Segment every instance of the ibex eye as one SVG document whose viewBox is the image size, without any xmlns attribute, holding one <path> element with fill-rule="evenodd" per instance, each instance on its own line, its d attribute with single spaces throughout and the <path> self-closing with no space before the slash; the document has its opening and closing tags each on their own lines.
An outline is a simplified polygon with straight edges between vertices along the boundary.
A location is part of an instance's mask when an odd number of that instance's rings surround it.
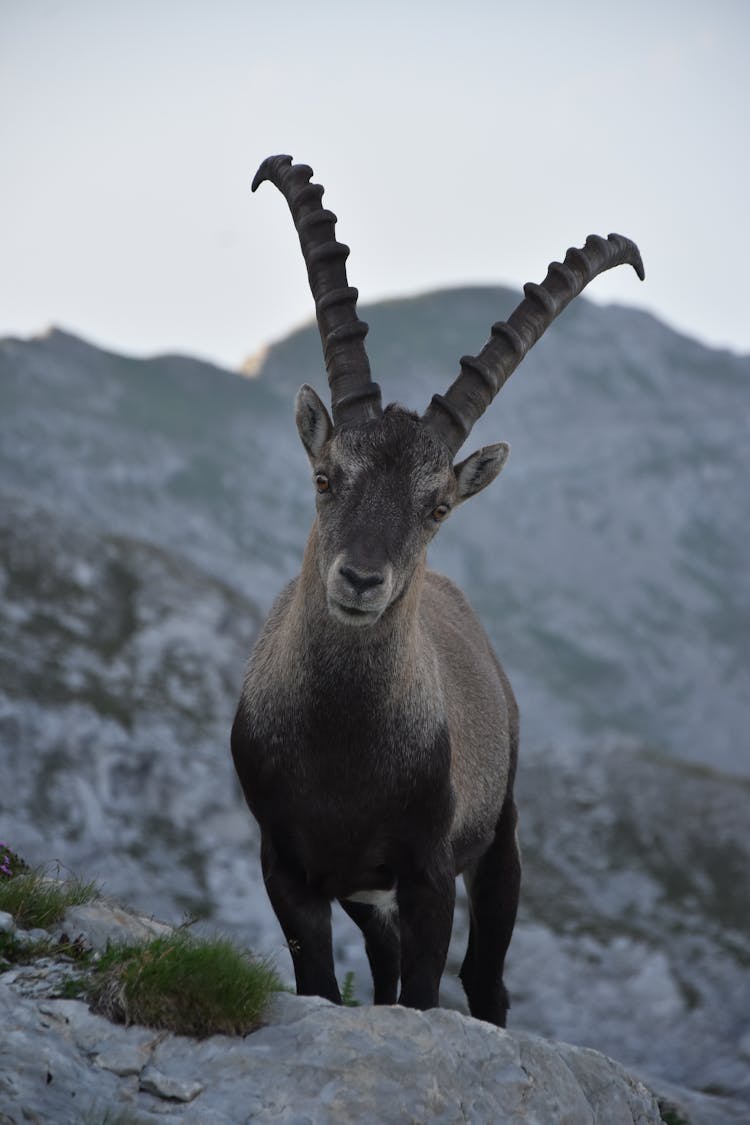
<svg viewBox="0 0 750 1125">
<path fill-rule="evenodd" d="M 314 478 L 314 481 L 318 492 L 321 493 L 328 491 L 330 486 L 328 477 L 322 473 L 317 473 Z"/>
<path fill-rule="evenodd" d="M 444 504 L 440 504 L 431 512 L 433 519 L 439 522 L 444 519 L 448 514 L 450 510 L 448 505 Z"/>
</svg>

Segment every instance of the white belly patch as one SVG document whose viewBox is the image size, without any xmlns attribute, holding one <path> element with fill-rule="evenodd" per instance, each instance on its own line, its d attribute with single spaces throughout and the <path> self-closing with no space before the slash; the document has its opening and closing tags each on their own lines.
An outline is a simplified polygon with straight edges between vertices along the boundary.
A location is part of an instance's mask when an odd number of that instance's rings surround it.
<svg viewBox="0 0 750 1125">
<path fill-rule="evenodd" d="M 379 911 L 384 913 L 396 909 L 397 904 L 395 887 L 387 890 L 366 890 L 355 892 L 347 896 L 347 901 L 362 903 L 373 906 Z"/>
</svg>

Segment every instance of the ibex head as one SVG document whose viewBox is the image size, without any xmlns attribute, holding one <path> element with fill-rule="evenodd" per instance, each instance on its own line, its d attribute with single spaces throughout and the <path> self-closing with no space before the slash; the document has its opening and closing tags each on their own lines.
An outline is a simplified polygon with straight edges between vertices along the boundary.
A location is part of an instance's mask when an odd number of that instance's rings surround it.
<svg viewBox="0 0 750 1125">
<path fill-rule="evenodd" d="M 312 169 L 283 154 L 265 159 L 255 176 L 252 190 L 268 179 L 284 194 L 298 233 L 314 300 L 331 394 L 332 418 L 314 390 L 305 384 L 297 394 L 296 424 L 313 469 L 318 508 L 316 558 L 331 614 L 345 624 L 373 625 L 393 602 L 401 598 L 424 559 L 427 544 L 454 506 L 486 487 L 499 473 L 510 451 L 505 443 L 487 446 L 455 465 L 454 459 L 473 426 L 534 343 L 574 297 L 598 274 L 620 264 L 631 264 L 642 280 L 645 274 L 637 246 L 623 235 L 589 236 L 583 249 L 569 249 L 562 263 L 553 261 L 542 284 L 527 283 L 524 299 L 507 320 L 492 325 L 490 339 L 477 356 L 462 356 L 458 377 L 444 395 L 436 394 L 421 417 L 395 405 L 382 409 L 380 387 L 372 379 L 364 342 L 369 327 L 356 316 L 357 290 L 348 285 L 345 263 L 350 249 L 335 239 L 336 214 L 322 207 L 323 186 L 311 183 Z"/>
</svg>

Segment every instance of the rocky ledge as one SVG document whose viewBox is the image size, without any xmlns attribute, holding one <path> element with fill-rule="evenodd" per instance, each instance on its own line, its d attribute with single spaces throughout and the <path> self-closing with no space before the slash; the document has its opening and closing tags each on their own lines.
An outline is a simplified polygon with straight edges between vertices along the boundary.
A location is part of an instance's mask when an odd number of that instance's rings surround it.
<svg viewBox="0 0 750 1125">
<path fill-rule="evenodd" d="M 79 1000 L 59 998 L 61 983 L 76 968 L 50 957 L 0 973 L 0 1123 L 52 1122 L 61 1125 L 110 1121 L 155 1122 L 167 1119 L 213 1125 L 243 1122 L 480 1122 L 657 1125 L 663 1120 L 653 1094 L 618 1064 L 595 1051 L 547 1041 L 527 1033 L 503 1031 L 450 1010 L 419 1012 L 401 1008 L 339 1008 L 319 999 L 280 993 L 273 998 L 264 1027 L 243 1039 L 216 1035 L 200 1041 L 138 1026 L 114 1025 Z M 57 929 L 101 949 L 107 940 L 147 939 L 164 927 L 107 903 L 71 909 Z"/>
</svg>

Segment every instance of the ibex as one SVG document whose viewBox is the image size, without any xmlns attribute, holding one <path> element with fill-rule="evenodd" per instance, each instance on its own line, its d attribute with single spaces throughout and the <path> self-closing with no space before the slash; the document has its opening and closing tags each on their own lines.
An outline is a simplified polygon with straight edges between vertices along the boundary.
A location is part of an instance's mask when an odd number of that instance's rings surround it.
<svg viewBox="0 0 750 1125">
<path fill-rule="evenodd" d="M 598 273 L 627 262 L 645 276 L 636 244 L 619 235 L 593 236 L 550 267 L 544 282 L 524 286 L 525 297 L 507 321 L 493 324 L 489 341 L 477 356 L 461 358 L 460 373 L 445 395 L 435 394 L 422 417 L 394 404 L 383 409 L 364 346 L 367 325 L 356 316 L 357 290 L 348 286 L 345 264 L 349 249 L 335 239 L 336 216 L 320 203 L 324 188 L 311 182 L 312 169 L 282 155 L 263 161 L 251 188 L 268 179 L 286 197 L 300 241 L 316 309 L 331 393 L 332 417 L 312 387 L 303 385 L 296 399 L 296 427 L 311 464 L 317 510 L 299 575 L 280 595 L 253 650 L 232 732 L 232 753 L 247 802 L 261 828 L 261 861 L 265 886 L 291 952 L 298 991 L 341 1003 L 333 962 L 330 904 L 336 898 L 363 932 L 374 985 L 374 1003 L 435 1007 L 451 934 L 457 874 L 463 873 L 469 900 L 470 936 L 460 975 L 473 1016 L 504 1027 L 509 1001 L 503 978 L 504 961 L 515 922 L 521 874 L 513 790 L 518 748 L 518 711 L 510 686 L 479 621 L 455 584 L 426 568 L 427 545 L 455 507 L 494 481 L 509 455 L 506 443 L 486 446 L 454 466 L 454 458 L 476 422 L 524 356 L 562 310 Z"/>
</svg>

